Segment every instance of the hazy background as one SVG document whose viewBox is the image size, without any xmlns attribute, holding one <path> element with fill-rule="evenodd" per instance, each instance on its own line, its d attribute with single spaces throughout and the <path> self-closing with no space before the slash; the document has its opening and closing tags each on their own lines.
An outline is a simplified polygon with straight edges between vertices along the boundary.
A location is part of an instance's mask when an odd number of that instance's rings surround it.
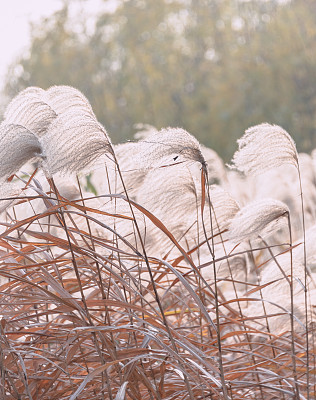
<svg viewBox="0 0 316 400">
<path fill-rule="evenodd" d="M 294 137 L 300 151 L 310 151 L 316 147 L 316 0 L 279 1 L 275 0 L 112 0 L 60 1 L 12 0 L 1 3 L 0 22 L 2 34 L 0 42 L 2 58 L 0 69 L 2 88 L 1 103 L 5 104 L 13 96 L 27 86 L 34 85 L 46 88 L 55 84 L 67 84 L 79 88 L 89 99 L 98 118 L 104 125 L 113 141 L 118 142 L 131 138 L 134 132 L 133 125 L 140 122 L 152 124 L 159 128 L 167 126 L 181 126 L 196 136 L 204 144 L 211 147 L 228 161 L 236 147 L 236 141 L 249 126 L 263 122 L 280 124 Z"/>
</svg>

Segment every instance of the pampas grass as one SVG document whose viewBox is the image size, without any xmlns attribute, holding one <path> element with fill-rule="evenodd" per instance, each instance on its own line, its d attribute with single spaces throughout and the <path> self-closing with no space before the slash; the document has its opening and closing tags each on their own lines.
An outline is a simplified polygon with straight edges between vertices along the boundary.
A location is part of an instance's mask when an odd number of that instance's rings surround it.
<svg viewBox="0 0 316 400">
<path fill-rule="evenodd" d="M 265 123 L 249 128 L 242 138 L 238 140 L 239 149 L 234 155 L 231 168 L 235 168 L 247 175 L 256 175 L 273 168 L 286 164 L 297 166 L 298 158 L 295 144 L 292 138 L 285 130 L 278 126 Z"/>
<path fill-rule="evenodd" d="M 204 165 L 205 160 L 202 154 L 199 142 L 190 134 L 182 128 L 166 128 L 145 138 L 137 143 L 138 149 L 138 156 L 136 160 L 140 168 L 149 169 L 153 167 L 163 166 L 166 164 L 174 164 L 175 162 L 190 161 L 196 161 Z"/>
<path fill-rule="evenodd" d="M 42 139 L 42 143 L 45 160 L 44 166 L 48 170 L 50 174 L 54 174 L 58 172 L 65 173 L 75 173 L 85 168 L 95 160 L 105 154 L 112 155 L 112 148 L 105 130 L 97 121 L 88 114 L 78 114 L 71 111 L 62 114 L 53 122 L 45 135 Z"/>
<path fill-rule="evenodd" d="M 6 109 L 4 116 L 6 124 L 18 124 L 25 127 L 36 135 L 41 136 L 46 133 L 47 130 L 52 121 L 56 118 L 57 114 L 55 110 L 48 104 L 44 101 L 45 92 L 43 89 L 36 87 L 29 87 L 18 94 L 10 103 Z"/>
<path fill-rule="evenodd" d="M 314 344 L 315 268 L 315 222 L 312 210 L 315 186 L 309 157 L 297 155 L 293 141 L 282 128 L 266 124 L 247 130 L 232 164 L 247 177 L 226 169 L 212 150 L 203 148 L 191 134 L 180 128 L 169 128 L 159 131 L 146 126 L 139 141 L 112 146 L 106 131 L 98 122 L 86 98 L 73 87 L 54 87 L 44 91 L 38 88 L 31 88 L 21 93 L 9 106 L 1 126 L 2 153 L 0 197 L 9 199 L 0 203 L 0 288 L 1 294 L 0 349 L 1 367 L 0 398 L 51 399 L 207 399 L 234 399 L 315 398 Z M 285 169 L 299 165 L 308 200 L 303 211 L 309 215 L 305 241 L 295 221 L 300 219 L 298 206 L 290 204 L 298 197 L 299 189 Z M 76 173 L 91 173 L 97 196 L 86 190 Z M 251 176 L 270 171 L 263 191 Z M 278 193 L 274 188 L 288 176 L 287 182 Z M 33 165 L 23 168 L 35 160 L 39 169 L 36 173 Z M 279 230 L 281 220 L 287 223 L 286 230 Z M 211 183 L 215 181 L 220 185 L 208 186 L 206 170 Z M 305 263 L 311 273 L 306 280 Z M 50 119 L 49 108 L 57 115 Z"/>
<path fill-rule="evenodd" d="M 27 162 L 41 155 L 42 151 L 42 147 L 37 137 L 30 131 L 24 127 L 19 125 L 2 123 L 0 126 L 0 180 L 6 179 L 16 172 Z"/>
<path fill-rule="evenodd" d="M 280 227 L 280 223 L 285 222 L 281 219 L 289 214 L 289 208 L 283 203 L 277 200 L 271 199 L 264 199 L 262 200 L 258 200 L 250 203 L 241 209 L 232 220 L 229 227 L 229 235 L 230 239 L 239 242 L 246 240 L 256 239 L 260 235 L 266 236 L 272 233 L 272 232 Z"/>
</svg>

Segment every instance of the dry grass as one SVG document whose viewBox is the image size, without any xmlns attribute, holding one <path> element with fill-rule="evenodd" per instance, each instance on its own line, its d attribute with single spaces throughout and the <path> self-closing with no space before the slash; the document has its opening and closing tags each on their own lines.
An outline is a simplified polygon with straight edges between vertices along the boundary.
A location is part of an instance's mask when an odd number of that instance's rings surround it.
<svg viewBox="0 0 316 400">
<path fill-rule="evenodd" d="M 223 190 L 213 191 L 209 184 L 206 165 L 197 140 L 183 130 L 163 130 L 165 142 L 161 145 L 158 131 L 127 148 L 141 149 L 140 157 L 129 160 L 122 150 L 117 160 L 110 141 L 90 111 L 88 125 L 84 121 L 73 140 L 79 150 L 76 159 L 63 158 L 62 143 L 67 143 L 67 158 L 72 156 L 72 147 L 65 136 L 52 148 L 49 138 L 61 123 L 58 135 L 62 135 L 65 120 L 66 131 L 75 133 L 77 117 L 68 119 L 57 111 L 55 123 L 38 125 L 41 135 L 38 140 L 50 154 L 48 158 L 41 155 L 46 174 L 21 174 L 14 162 L 8 173 L 5 164 L 1 176 L 3 198 L 7 187 L 23 186 L 18 195 L 0 203 L 6 210 L 1 214 L 0 239 L 0 369 L 0 399 L 42 400 L 107 399 L 113 400 L 212 399 L 311 399 L 316 397 L 314 330 L 315 284 L 315 225 L 312 195 L 308 198 L 308 212 L 301 201 L 302 214 L 297 213 L 296 192 L 287 191 L 288 207 L 279 201 L 262 202 L 260 214 L 252 206 L 252 215 L 237 223 L 240 215 L 249 215 L 234 201 L 254 200 L 249 194 L 256 184 L 233 175 L 239 189 L 232 196 Z M 86 154 L 83 140 L 89 126 L 89 141 L 101 154 L 103 146 L 114 158 L 115 167 L 98 171 L 108 190 L 95 195 L 86 193 L 81 180 L 58 180 L 54 172 L 70 168 L 73 172 L 89 164 L 96 155 Z M 212 182 L 218 178 L 224 189 L 233 189 L 232 178 L 215 156 L 210 154 L 216 167 L 209 175 Z M 291 151 L 286 160 L 300 171 L 295 145 L 290 141 Z M 78 93 L 73 113 L 90 106 Z M 271 165 L 262 152 L 260 161 L 267 170 Z M 273 229 L 268 238 L 260 236 L 272 223 Z M 151 159 L 145 160 L 147 145 L 156 169 L 151 168 Z M 32 89 L 32 96 L 48 96 L 44 92 Z M 243 147 L 239 161 L 249 163 Z M 279 228 L 275 219 L 286 220 L 285 227 Z M 26 121 L 36 123 L 24 109 Z M 251 147 L 261 149 L 252 138 Z M 252 153 L 251 168 L 257 168 Z M 58 149 L 61 162 L 53 155 Z M 67 104 L 70 88 L 63 99 Z M 120 160 L 126 170 L 120 171 Z M 239 229 L 244 232 L 238 239 Z"/>
<path fill-rule="evenodd" d="M 121 238 L 113 232 L 111 240 L 92 235 L 96 224 L 108 239 L 108 229 L 99 222 L 100 210 L 89 208 L 90 200 L 70 202 L 51 192 L 38 196 L 48 206 L 45 211 L 23 220 L 12 220 L 1 235 L 1 337 L 1 399 L 205 399 L 209 398 L 254 399 L 291 398 L 297 391 L 306 398 L 306 338 L 304 334 L 292 334 L 290 329 L 280 334 L 269 333 L 268 319 L 259 305 L 257 316 L 248 319 L 236 305 L 237 299 L 226 301 L 225 295 L 214 281 L 205 281 L 200 273 L 201 269 L 190 260 L 198 248 L 185 252 L 164 226 L 150 214 L 146 214 L 178 247 L 181 254 L 177 259 L 160 260 L 147 255 L 144 249 L 125 244 L 124 250 L 120 250 Z M 310 399 L 315 396 L 315 375 L 313 348 L 309 353 Z M 260 304 L 260 286 L 256 284 L 248 285 L 248 294 L 256 292 Z M 76 227 L 74 220 L 78 215 L 86 221 L 86 229 Z M 251 301 L 245 296 L 237 301 L 243 303 Z M 253 329 L 254 319 L 261 328 Z M 20 201 L 35 202 L 35 198 Z M 293 356 L 292 339 L 295 347 Z M 49 232 L 55 226 L 54 234 Z"/>
</svg>

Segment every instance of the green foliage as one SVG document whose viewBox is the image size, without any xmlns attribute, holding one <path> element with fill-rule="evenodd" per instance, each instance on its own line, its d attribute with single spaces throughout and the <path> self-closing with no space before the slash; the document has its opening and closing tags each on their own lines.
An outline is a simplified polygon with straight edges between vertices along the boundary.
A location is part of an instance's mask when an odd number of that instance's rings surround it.
<svg viewBox="0 0 316 400">
<path fill-rule="evenodd" d="M 307 151 L 316 146 L 315 123 L 316 90 L 313 84 L 316 64 L 316 7 L 313 1 L 294 0 L 287 2 L 253 0 L 249 1 L 207 0 L 184 1 L 176 0 L 119 1 L 115 13 L 103 13 L 97 17 L 94 31 L 90 34 L 77 28 L 85 21 L 76 21 L 75 28 L 69 15 L 67 6 L 34 28 L 30 50 L 8 73 L 5 93 L 11 97 L 26 86 L 35 85 L 45 88 L 55 84 L 68 84 L 79 88 L 90 100 L 98 118 L 104 124 L 115 143 L 131 137 L 133 124 L 140 122 L 153 124 L 159 128 L 167 126 L 181 126 L 195 135 L 205 144 L 212 147 L 228 160 L 235 148 L 235 141 L 247 127 L 266 121 L 280 125 L 289 131 L 296 139 L 299 149 Z"/>
</svg>

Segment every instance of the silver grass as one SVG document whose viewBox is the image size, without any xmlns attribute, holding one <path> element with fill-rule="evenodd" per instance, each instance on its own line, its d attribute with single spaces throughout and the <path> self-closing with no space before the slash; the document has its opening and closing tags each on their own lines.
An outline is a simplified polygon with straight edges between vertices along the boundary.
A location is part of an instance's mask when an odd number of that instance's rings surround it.
<svg viewBox="0 0 316 400">
<path fill-rule="evenodd" d="M 316 224 L 306 231 L 306 259 L 307 267 L 312 273 L 316 273 Z M 301 235 L 293 244 L 293 248 L 292 253 L 293 261 L 297 264 L 304 265 L 304 248 L 302 244 L 303 238 Z M 285 268 L 289 268 L 291 261 L 291 252 L 287 252 L 278 256 L 277 255 L 277 259 L 281 265 L 285 267 Z M 261 270 L 265 271 L 265 267 Z"/>
<path fill-rule="evenodd" d="M 230 193 L 220 187 L 216 185 L 212 185 L 210 189 L 210 194 L 212 206 L 212 216 L 214 220 L 212 226 L 214 232 L 222 231 L 228 228 L 232 220 L 240 210 L 239 204 L 237 202 Z"/>
<path fill-rule="evenodd" d="M 178 164 L 165 168 L 151 170 L 146 176 L 142 185 L 137 192 L 136 201 L 141 204 L 161 220 L 164 224 L 182 244 L 189 248 L 194 246 L 205 239 L 201 215 L 201 205 L 202 199 L 200 179 L 200 168 L 193 165 Z M 210 220 L 210 211 L 206 203 L 204 221 L 207 234 L 210 237 L 212 233 L 217 233 L 226 229 L 230 221 L 239 210 L 239 206 L 229 193 L 215 185 L 210 188 L 210 193 L 212 205 L 212 226 Z M 161 246 L 165 239 L 164 235 L 155 228 L 156 233 L 151 233 L 151 237 L 155 238 L 153 245 L 155 249 L 164 248 L 169 245 Z M 148 231 L 152 228 L 149 226 Z"/>
<path fill-rule="evenodd" d="M 146 176 L 136 195 L 136 201 L 156 216 L 180 242 L 184 240 L 183 236 L 186 235 L 186 240 L 196 235 L 196 226 L 198 202 L 197 195 L 196 186 L 190 170 L 184 164 L 180 164 L 164 168 L 151 170 Z M 165 252 L 173 246 L 167 237 L 157 228 L 148 223 L 147 230 L 153 240 L 147 240 L 147 247 L 153 252 Z"/>
<path fill-rule="evenodd" d="M 45 134 L 51 122 L 55 119 L 57 115 L 50 105 L 47 104 L 43 99 L 45 92 L 44 90 L 36 87 L 29 87 L 18 94 L 9 104 L 6 109 L 4 116 L 4 124 L 15 124 L 23 126 L 38 136 Z"/>
<path fill-rule="evenodd" d="M 290 164 L 297 167 L 298 163 L 298 159 L 296 147 L 294 142 L 290 135 L 283 129 L 280 126 L 265 123 L 249 128 L 238 142 L 239 150 L 234 154 L 231 167 L 243 172 L 247 175 L 257 175 L 269 169 L 285 164 Z"/>
<path fill-rule="evenodd" d="M 315 222 L 316 210 L 316 175 L 313 166 L 313 160 L 311 156 L 307 154 L 303 153 L 298 153 L 299 160 L 301 180 L 302 189 L 304 194 L 304 208 L 305 224 L 307 228 L 311 226 Z M 299 203 L 298 196 L 296 196 L 297 203 Z"/>
<path fill-rule="evenodd" d="M 242 174 L 237 171 L 231 170 L 227 170 L 227 184 L 223 186 L 227 189 L 240 205 L 245 205 L 254 199 L 255 195 L 255 186 L 253 177 L 248 177 Z"/>
<path fill-rule="evenodd" d="M 135 199 L 135 195 L 138 189 L 141 185 L 148 171 L 147 170 L 139 169 L 135 163 L 135 159 L 137 156 L 137 146 L 132 142 L 127 142 L 122 144 L 113 145 L 113 149 L 123 178 L 124 183 L 130 197 L 130 198 Z M 91 182 L 98 194 L 110 193 L 123 194 L 124 190 L 123 185 L 118 173 L 117 166 L 113 163 L 106 163 L 104 158 L 102 157 L 96 160 L 89 168 Z"/>
<path fill-rule="evenodd" d="M 236 246 L 230 242 L 226 243 L 224 249 L 222 243 L 216 244 L 214 248 L 215 259 L 214 261 L 216 265 L 217 274 L 218 278 L 229 278 L 230 275 L 226 257 L 228 253 L 230 256 L 228 260 L 231 267 L 234 272 L 234 278 L 237 279 L 235 273 L 238 274 L 238 280 L 246 281 L 246 268 L 247 261 L 246 256 L 246 251 L 249 251 L 249 246 L 245 243 L 241 244 L 236 250 L 235 248 Z M 202 269 L 205 277 L 208 277 L 209 279 L 213 279 L 213 271 L 212 264 Z M 201 253 L 201 264 L 208 263 L 209 265 L 211 260 L 209 252 Z M 244 252 L 245 254 L 241 254 L 233 255 L 234 251 L 238 253 Z"/>
<path fill-rule="evenodd" d="M 311 153 L 311 155 L 313 166 L 313 171 L 316 176 L 316 149 L 313 149 Z"/>
<path fill-rule="evenodd" d="M 138 155 L 135 164 L 140 168 L 149 169 L 155 167 L 164 166 L 166 162 L 168 165 L 185 161 L 196 161 L 205 165 L 205 160 L 202 154 L 199 142 L 190 134 L 182 128 L 166 128 L 149 136 L 145 139 L 134 144 L 136 145 L 138 150 Z"/>
<path fill-rule="evenodd" d="M 138 147 L 132 142 L 125 143 L 114 146 L 114 150 L 123 178 L 125 184 L 129 194 L 133 197 L 135 197 L 135 194 L 139 188 L 142 184 L 145 177 L 148 171 L 140 168 L 135 161 L 138 157 Z M 116 171 L 114 176 L 112 168 L 111 179 L 113 188 L 116 193 L 123 191 L 122 183 L 117 178 Z"/>
<path fill-rule="evenodd" d="M 18 198 L 22 191 L 22 187 L 16 182 L 9 182 L 1 180 L 0 181 L 0 213 L 1 213 L 6 209 L 14 204 Z"/>
<path fill-rule="evenodd" d="M 304 153 L 300 153 L 299 152 L 298 157 L 301 173 L 301 179 L 304 180 L 312 182 L 315 181 L 315 172 L 313 168 L 313 158 L 308 154 Z"/>
<path fill-rule="evenodd" d="M 6 110 L 4 117 L 7 124 L 12 123 L 22 125 L 37 135 L 42 136 L 46 133 L 48 128 L 53 120 L 59 115 L 70 111 L 74 111 L 78 114 L 88 114 L 95 118 L 91 105 L 84 95 L 78 90 L 69 86 L 53 86 L 46 90 L 36 87 L 31 87 L 22 91 L 11 101 Z"/>
<path fill-rule="evenodd" d="M 155 133 L 159 132 L 157 128 L 149 124 L 139 123 L 132 126 L 138 131 L 134 134 L 134 138 L 138 140 L 146 139 L 149 136 Z"/>
<path fill-rule="evenodd" d="M 291 299 L 290 286 L 288 281 L 273 260 L 264 268 L 261 278 L 260 283 L 263 287 L 261 290 L 266 312 L 269 317 L 269 327 L 272 333 L 277 334 L 291 330 L 290 320 L 291 304 Z M 299 262 L 295 256 L 293 262 L 293 284 L 294 306 L 294 325 L 296 331 L 304 331 L 305 317 L 305 296 L 304 291 L 305 269 L 303 264 Z M 316 317 L 311 308 L 316 304 L 316 289 L 312 286 L 310 278 L 307 282 L 311 305 L 309 305 L 308 316 L 308 324 Z M 250 301 L 247 310 L 244 311 L 246 315 L 253 317 L 263 314 L 263 310 L 259 303 Z M 288 257 L 282 255 L 277 258 L 278 262 L 286 276 L 290 278 L 291 272 L 291 263 Z"/>
<path fill-rule="evenodd" d="M 266 171 L 259 176 L 252 178 L 252 187 L 254 188 L 253 199 L 256 200 L 261 200 L 265 198 L 272 198 L 280 201 L 286 204 L 290 210 L 292 231 L 294 240 L 302 235 L 300 215 L 301 206 L 299 194 L 300 190 L 299 183 L 297 177 L 297 172 L 293 166 L 287 165 L 282 165 L 280 167 Z"/>
<path fill-rule="evenodd" d="M 196 205 L 197 189 L 190 169 L 180 164 L 161 169 L 154 169 L 148 173 L 142 185 L 137 192 L 136 201 L 153 211 L 161 218 L 167 222 L 170 217 L 176 220 L 180 225 L 192 208 L 195 209 Z M 194 203 L 192 206 L 192 199 Z"/>
<path fill-rule="evenodd" d="M 101 210 L 113 215 L 114 216 L 100 216 L 100 220 L 128 241 L 133 246 L 140 248 L 140 240 L 136 232 L 134 221 L 130 219 L 126 219 L 114 215 L 121 215 L 133 218 L 133 212 L 141 233 L 142 241 L 146 244 L 150 234 L 145 226 L 150 223 L 145 217 L 143 213 L 134 207 L 132 214 L 130 205 L 124 200 L 118 198 L 107 203 L 100 207 Z M 101 237 L 114 240 L 115 236 L 111 231 L 107 231 L 103 229 L 100 233 Z M 123 242 L 119 241 L 119 248 L 130 252 L 130 248 Z"/>
<path fill-rule="evenodd" d="M 263 199 L 261 200 L 253 201 L 241 209 L 232 220 L 229 226 L 229 238 L 235 242 L 239 242 L 246 240 L 256 239 L 260 235 L 267 235 L 280 226 L 280 222 L 285 222 L 281 219 L 290 211 L 287 205 L 280 201 L 273 199 Z"/>
<path fill-rule="evenodd" d="M 143 183 L 148 172 L 153 169 L 184 163 L 195 162 L 204 164 L 205 162 L 201 152 L 199 143 L 194 137 L 184 130 L 180 128 L 168 128 L 152 134 L 145 139 L 138 142 L 129 142 L 114 146 L 114 151 L 120 167 L 126 187 L 130 195 L 135 198 L 137 191 Z M 110 166 L 108 173 L 110 177 L 111 192 L 119 193 L 123 192 L 122 184 L 118 178 L 114 168 Z M 97 168 L 93 180 L 97 186 L 103 189 L 108 189 L 103 171 L 99 174 Z M 200 180 L 200 171 L 198 178 Z"/>
<path fill-rule="evenodd" d="M 222 185 L 227 183 L 227 175 L 225 166 L 223 161 L 222 160 L 214 150 L 201 145 L 201 151 L 204 158 L 207 164 L 208 176 L 208 177 L 210 184 L 218 184 Z"/>
<path fill-rule="evenodd" d="M 78 232 L 90 233 L 94 237 L 103 239 L 108 238 L 109 240 L 113 239 L 113 235 L 112 235 L 93 220 L 87 220 L 87 216 L 96 219 L 98 222 L 105 223 L 109 221 L 103 215 L 97 214 L 92 211 L 83 212 L 70 205 L 64 213 L 64 217 L 67 227 L 71 229 L 73 235 L 78 245 L 82 247 L 87 247 L 87 245 L 92 245 L 90 239 L 86 239 L 80 234 Z M 95 198 L 93 193 L 83 192 L 84 204 L 88 208 L 93 209 L 100 210 L 103 205 L 101 199 Z M 58 189 L 61 195 L 68 200 L 72 201 L 81 198 L 80 194 L 76 195 L 75 192 L 75 188 L 71 188 L 71 185 L 58 185 Z M 50 227 L 50 232 L 57 237 L 67 239 L 67 235 L 63 228 L 57 223 L 52 227 Z M 82 206 L 83 204 L 81 201 L 75 203 Z M 96 249 L 97 245 L 97 241 L 94 246 Z M 109 209 L 105 209 L 106 212 L 109 212 Z"/>
<path fill-rule="evenodd" d="M 270 197 L 282 201 L 289 207 L 292 216 L 291 221 L 293 229 L 294 240 L 302 235 L 301 207 L 300 192 L 300 185 L 297 176 L 297 171 L 291 165 L 282 165 L 281 167 L 266 171 L 254 179 L 252 186 L 255 190 L 254 198 L 260 199 Z M 314 224 L 316 213 L 316 196 L 315 175 L 313 169 L 311 156 L 301 153 L 298 155 L 300 168 L 301 182 L 304 195 L 304 206 L 305 226 L 308 228 Z"/>
<path fill-rule="evenodd" d="M 38 156 L 42 153 L 42 147 L 37 137 L 31 132 L 23 126 L 12 124 L 0 124 L 0 179 L 6 179 L 16 172 L 28 161 Z"/>
<path fill-rule="evenodd" d="M 43 147 L 43 151 L 45 158 L 44 166 L 50 174 L 61 173 L 75 173 L 85 168 L 99 157 L 105 154 L 112 153 L 110 141 L 104 128 L 95 118 L 88 114 L 78 114 L 72 110 L 62 114 L 57 117 L 41 140 Z"/>
<path fill-rule="evenodd" d="M 94 113 L 90 104 L 86 97 L 77 89 L 73 87 L 64 85 L 57 86 L 53 86 L 46 90 L 43 96 L 43 101 L 47 102 L 51 107 L 58 115 L 72 111 L 76 111 L 78 113 L 90 114 L 91 116 L 95 118 Z"/>
</svg>

